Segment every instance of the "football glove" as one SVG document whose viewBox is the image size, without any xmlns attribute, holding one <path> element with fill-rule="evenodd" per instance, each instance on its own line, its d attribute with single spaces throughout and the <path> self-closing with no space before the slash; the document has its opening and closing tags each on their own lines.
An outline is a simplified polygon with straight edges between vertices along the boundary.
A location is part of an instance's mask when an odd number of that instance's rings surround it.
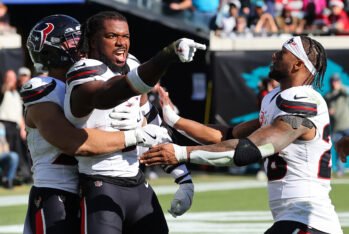
<svg viewBox="0 0 349 234">
<path fill-rule="evenodd" d="M 166 128 L 162 127 L 153 124 L 149 124 L 141 128 L 137 128 L 135 132 L 136 134 L 137 141 L 137 145 L 145 147 L 151 147 L 158 144 L 169 142 L 171 141 L 171 139 Z"/>
<path fill-rule="evenodd" d="M 174 42 L 168 46 L 163 49 L 163 52 L 167 53 L 169 55 L 173 55 L 174 57 L 178 57 L 179 60 L 184 63 L 186 62 L 190 62 L 192 61 L 194 56 L 197 49 L 204 50 L 206 49 L 206 45 L 198 43 L 193 40 L 185 38 L 183 38 Z"/>
<path fill-rule="evenodd" d="M 192 204 L 193 197 L 194 193 L 194 184 L 190 181 L 191 182 L 187 182 L 180 184 L 178 190 L 177 190 L 171 203 L 171 208 L 167 211 L 175 218 L 183 214 L 188 210 L 189 210 Z"/>
<path fill-rule="evenodd" d="M 114 128 L 121 130 L 129 130 L 137 128 L 139 126 L 142 119 L 142 116 L 140 108 L 139 103 L 136 99 L 131 99 L 115 107 L 109 115 L 111 119 L 111 126 Z"/>
<path fill-rule="evenodd" d="M 206 45 L 198 43 L 193 40 L 185 38 L 184 38 L 177 40 L 175 44 L 175 52 L 180 60 L 180 61 L 184 63 L 186 62 L 190 62 L 192 61 L 194 56 L 197 49 L 204 50 L 206 50 Z"/>
</svg>

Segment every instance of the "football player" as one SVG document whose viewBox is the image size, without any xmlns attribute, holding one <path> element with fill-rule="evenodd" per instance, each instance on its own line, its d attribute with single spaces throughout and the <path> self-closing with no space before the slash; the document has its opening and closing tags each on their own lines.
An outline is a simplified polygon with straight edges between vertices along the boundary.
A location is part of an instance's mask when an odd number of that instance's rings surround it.
<svg viewBox="0 0 349 234">
<path fill-rule="evenodd" d="M 75 128 L 65 117 L 63 111 L 63 103 L 65 92 L 65 74 L 73 63 L 80 59 L 76 46 L 81 36 L 80 23 L 75 19 L 66 15 L 51 15 L 39 21 L 30 32 L 27 43 L 27 47 L 33 63 L 40 64 L 49 71 L 48 77 L 34 77 L 22 87 L 21 94 L 25 107 L 25 121 L 28 134 L 27 140 L 33 164 L 32 168 L 34 183 L 30 192 L 27 216 L 24 228 L 24 233 L 79 233 L 80 222 L 79 213 L 78 178 L 77 161 L 71 155 L 77 155 L 89 156 L 108 153 L 126 148 L 124 132 L 105 132 L 95 129 L 85 129 Z M 146 139 L 145 132 L 140 128 L 135 131 L 141 140 Z"/>
<path fill-rule="evenodd" d="M 77 127 L 97 128 L 115 132 L 110 116 L 120 108 L 130 107 L 140 110 L 140 97 L 136 95 L 148 92 L 157 82 L 170 64 L 177 61 L 188 62 L 192 61 L 196 49 L 204 49 L 205 46 L 188 39 L 180 39 L 164 49 L 146 63 L 139 65 L 134 56 L 128 54 L 130 34 L 126 18 L 117 12 L 101 12 L 88 19 L 82 30 L 82 37 L 79 43 L 80 52 L 89 57 L 74 64 L 67 74 L 67 91 L 65 99 L 65 116 Z M 162 210 L 154 192 L 140 171 L 138 162 L 139 148 L 132 147 L 119 152 L 99 156 L 94 158 L 78 157 L 83 199 L 82 220 L 83 233 L 142 233 L 145 229 L 149 233 L 168 233 L 168 228 Z M 155 125 L 148 124 L 143 128 L 148 128 L 148 137 L 152 138 L 159 143 L 168 140 L 167 131 Z M 125 125 L 124 129 L 126 141 L 125 146 L 133 146 L 140 140 L 135 137 L 133 127 Z M 136 124 L 138 128 L 143 122 L 140 118 Z M 189 177 L 185 172 L 179 180 Z"/>
<path fill-rule="evenodd" d="M 280 51 L 275 52 L 272 56 L 272 63 L 269 77 L 278 81 L 281 86 L 268 93 L 263 100 L 258 121 L 256 120 L 242 124 L 230 131 L 230 138 L 239 138 L 223 141 L 224 137 L 220 132 L 200 124 L 182 118 L 174 114 L 168 107 L 164 107 L 164 112 L 170 112 L 165 119 L 169 124 L 181 129 L 187 134 L 203 142 L 212 141 L 221 141 L 221 143 L 204 146 L 180 146 L 173 144 L 166 144 L 153 147 L 141 157 L 140 162 L 148 165 L 167 164 L 176 164 L 180 162 L 187 162 L 217 166 L 228 166 L 233 165 L 242 166 L 257 162 L 264 158 L 264 164 L 268 179 L 269 203 L 275 223 L 265 233 L 270 234 L 285 233 L 283 234 L 304 233 L 318 234 L 323 233 L 342 233 L 338 217 L 329 197 L 331 170 L 331 145 L 328 108 L 323 98 L 314 88 L 321 88 L 327 65 L 326 53 L 322 45 L 315 40 L 305 36 L 296 36 L 285 42 Z M 204 137 L 199 138 L 193 130 L 193 125 L 200 134 L 206 133 Z M 211 131 L 216 136 L 212 137 L 207 135 Z"/>
</svg>

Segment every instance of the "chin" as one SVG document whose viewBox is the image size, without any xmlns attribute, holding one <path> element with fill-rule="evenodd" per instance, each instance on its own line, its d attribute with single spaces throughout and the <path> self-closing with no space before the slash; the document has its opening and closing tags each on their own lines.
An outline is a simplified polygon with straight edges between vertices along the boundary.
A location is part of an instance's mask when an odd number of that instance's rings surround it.
<svg viewBox="0 0 349 234">
<path fill-rule="evenodd" d="M 121 61 L 116 61 L 115 66 L 120 67 L 121 67 L 125 66 L 126 62 L 127 61 L 119 62 Z"/>
</svg>

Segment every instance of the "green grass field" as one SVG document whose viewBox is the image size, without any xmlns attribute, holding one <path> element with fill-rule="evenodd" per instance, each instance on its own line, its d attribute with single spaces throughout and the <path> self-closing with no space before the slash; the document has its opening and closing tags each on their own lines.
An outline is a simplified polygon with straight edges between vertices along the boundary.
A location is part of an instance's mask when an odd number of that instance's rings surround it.
<svg viewBox="0 0 349 234">
<path fill-rule="evenodd" d="M 259 211 L 257 212 L 269 213 L 266 188 L 228 189 L 225 190 L 206 191 L 200 192 L 196 191 L 192 207 L 188 213 L 181 217 L 176 219 L 166 215 L 169 222 L 169 227 L 175 229 L 183 225 L 194 226 L 207 225 L 211 222 L 213 225 L 227 225 L 226 228 L 231 227 L 228 225 L 239 225 L 248 222 L 254 222 L 257 224 L 269 225 L 273 222 L 269 218 L 265 218 L 259 221 L 252 221 L 243 219 L 239 221 L 236 220 L 218 219 L 219 214 L 230 215 L 234 218 L 237 213 L 219 213 L 222 212 L 251 212 L 245 214 L 249 215 L 252 212 Z M 6 232 L 2 231 L 1 226 L 18 225 L 22 226 L 26 210 L 26 205 L 19 205 L 5 206 L 0 203 L 0 233 L 21 233 L 19 232 Z M 345 212 L 349 213 L 349 204 L 348 200 L 349 194 L 348 174 L 344 179 L 334 179 L 331 194 L 332 200 L 338 213 Z M 213 175 L 199 175 L 193 176 L 195 184 L 198 186 L 203 183 L 214 184 L 233 182 L 253 181 L 255 177 L 223 175 L 211 174 Z M 11 195 L 23 195 L 28 194 L 30 186 L 20 186 L 11 191 L 0 188 L 0 198 Z M 149 181 L 155 190 L 159 187 L 166 185 L 173 185 L 172 179 L 167 177 Z M 165 212 L 169 208 L 173 193 L 170 194 L 158 195 L 161 204 Z M 211 214 L 213 221 L 205 216 L 204 218 L 196 218 L 196 214 Z M 349 224 L 347 220 L 343 227 L 344 233 L 349 234 Z M 213 233 L 235 233 L 233 232 L 219 232 L 219 226 L 217 226 Z M 258 233 L 264 233 L 264 225 Z M 182 233 L 181 230 L 170 233 Z M 209 230 L 203 233 L 211 233 Z M 186 231 L 184 233 L 191 233 Z"/>
</svg>

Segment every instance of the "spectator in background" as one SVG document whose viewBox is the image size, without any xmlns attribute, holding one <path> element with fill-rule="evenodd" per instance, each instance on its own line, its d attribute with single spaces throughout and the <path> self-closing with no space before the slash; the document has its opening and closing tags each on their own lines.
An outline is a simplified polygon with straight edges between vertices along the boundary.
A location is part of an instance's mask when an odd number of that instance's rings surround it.
<svg viewBox="0 0 349 234">
<path fill-rule="evenodd" d="M 331 133 L 333 143 L 336 144 L 341 138 L 345 136 L 349 136 L 349 123 L 348 119 L 349 113 L 349 98 L 348 94 L 346 90 L 343 86 L 339 74 L 334 74 L 330 80 L 331 90 L 327 95 L 326 93 L 325 99 L 328 105 L 331 121 L 331 125 L 332 135 Z M 344 172 L 344 166 L 340 159 L 339 160 L 338 155 L 336 152 L 337 160 L 337 176 L 343 176 Z"/>
<path fill-rule="evenodd" d="M 262 1 L 260 0 L 255 3 L 255 14 L 250 19 L 249 27 L 257 34 L 266 33 L 277 33 L 278 29 L 275 21 L 272 15 L 271 14 L 266 12 L 267 8 L 266 4 Z"/>
<path fill-rule="evenodd" d="M 0 124 L 0 170 L 1 182 L 4 187 L 9 189 L 13 188 L 13 181 L 15 177 L 17 168 L 18 167 L 19 157 L 17 153 L 13 151 L 10 151 L 8 141 L 7 143 L 6 134 L 6 130 L 5 126 L 1 123 Z"/>
<path fill-rule="evenodd" d="M 237 19 L 239 15 L 239 11 L 241 6 L 241 4 L 239 0 L 229 0 L 225 6 L 222 6 L 221 10 L 218 12 L 216 20 L 216 25 L 218 28 L 216 31 L 216 35 L 224 37 L 229 37 L 231 33 L 236 30 L 237 23 Z"/>
<path fill-rule="evenodd" d="M 251 31 L 248 27 L 247 24 L 247 20 L 245 16 L 242 15 L 237 17 L 236 27 L 234 35 L 231 36 L 234 36 L 248 38 L 254 37 Z"/>
<path fill-rule="evenodd" d="M 280 32 L 285 33 L 290 33 L 290 34 L 294 33 L 296 29 L 299 22 L 299 19 L 296 17 L 292 16 L 291 12 L 291 8 L 287 5 L 285 5 L 280 16 L 276 17 L 276 22 L 278 26 Z"/>
<path fill-rule="evenodd" d="M 25 140 L 26 136 L 23 114 L 23 106 L 22 100 L 17 90 L 17 78 L 16 74 L 14 70 L 7 70 L 4 76 L 0 94 L 0 122 L 4 124 L 6 128 L 6 137 L 8 142 L 10 146 L 10 150 L 18 153 L 20 157 L 20 164 L 18 174 L 22 177 L 24 181 L 31 181 L 31 176 L 30 167 L 26 155 L 23 151 L 22 144 L 22 140 Z"/>
<path fill-rule="evenodd" d="M 250 0 L 240 0 L 241 4 L 241 12 L 240 10 L 241 15 L 245 16 L 247 19 L 248 17 L 251 13 L 251 5 Z"/>
<path fill-rule="evenodd" d="M 275 17 L 275 0 L 264 0 L 265 3 L 267 7 L 267 10 L 266 11 L 274 17 Z"/>
<path fill-rule="evenodd" d="M 13 33 L 15 32 L 15 28 L 13 28 L 10 24 L 10 18 L 8 13 L 8 9 L 7 6 L 0 1 L 0 34 L 7 33 Z"/>
<path fill-rule="evenodd" d="M 196 25 L 205 30 L 205 29 L 208 30 L 211 23 L 212 24 L 213 19 L 217 12 L 219 6 L 220 0 L 182 0 L 181 2 L 177 3 L 175 2 L 170 4 L 169 7 L 172 10 L 177 11 L 175 10 L 180 11 L 187 10 L 192 11 L 191 17 L 191 22 L 192 22 Z"/>
<path fill-rule="evenodd" d="M 23 85 L 24 84 L 31 79 L 31 72 L 29 68 L 25 67 L 21 67 L 20 69 L 19 67 L 18 73 L 17 88 L 18 92 Z"/>
<path fill-rule="evenodd" d="M 7 6 L 0 2 L 0 25 L 9 25 L 10 21 L 8 13 L 8 9 Z"/>
<path fill-rule="evenodd" d="M 306 5 L 304 9 L 304 15 L 302 19 L 300 19 L 299 23 L 296 29 L 296 33 L 299 34 L 303 33 L 305 31 L 303 30 L 309 31 L 313 31 L 317 29 L 317 25 L 320 29 L 322 27 L 323 23 L 322 17 L 319 16 L 317 16 L 316 9 L 316 5 L 314 2 L 310 2 L 310 0 Z M 315 20 L 319 17 L 319 18 L 317 21 Z"/>
<path fill-rule="evenodd" d="M 290 8 L 292 16 L 296 17 L 300 19 L 303 18 L 303 0 L 285 0 L 283 1 L 282 1 L 284 5 L 288 5 L 289 9 Z"/>
<path fill-rule="evenodd" d="M 324 24 L 324 20 L 325 16 L 324 15 L 327 10 L 328 12 L 327 4 L 327 0 L 304 0 L 303 6 L 304 16 L 302 20 L 302 21 L 305 20 L 306 24 L 303 26 L 304 30 L 311 31 L 316 31 L 321 30 L 322 32 L 322 28 Z"/>
<path fill-rule="evenodd" d="M 349 19 L 347 14 L 344 10 L 344 3 L 340 0 L 330 0 L 329 5 L 331 13 L 323 20 L 325 20 L 325 24 L 329 31 L 333 33 L 348 33 L 349 31 Z"/>
<path fill-rule="evenodd" d="M 326 9 L 327 5 L 327 1 L 325 0 L 303 0 L 303 12 L 305 12 L 309 4 L 314 6 L 314 11 L 316 16 L 322 15 L 324 10 Z"/>
<path fill-rule="evenodd" d="M 178 0 L 163 0 L 163 10 L 164 14 L 181 19 L 188 22 L 191 14 L 191 10 L 188 1 Z"/>
<path fill-rule="evenodd" d="M 215 17 L 215 25 L 219 28 L 223 27 L 222 26 L 222 19 L 226 17 L 229 17 L 230 13 L 229 14 L 230 9 L 229 9 L 231 4 L 234 4 L 235 6 L 239 6 L 239 10 L 241 7 L 241 2 L 238 0 L 220 0 L 220 4 Z"/>
</svg>

